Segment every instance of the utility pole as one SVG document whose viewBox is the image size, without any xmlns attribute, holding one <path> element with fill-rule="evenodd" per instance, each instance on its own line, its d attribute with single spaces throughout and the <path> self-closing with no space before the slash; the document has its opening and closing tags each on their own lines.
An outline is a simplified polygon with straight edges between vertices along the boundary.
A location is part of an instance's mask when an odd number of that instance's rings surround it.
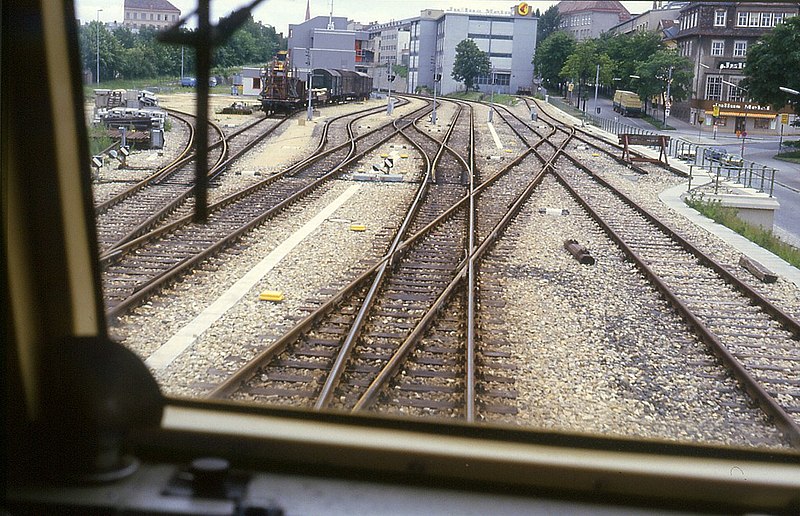
<svg viewBox="0 0 800 516">
<path fill-rule="evenodd" d="M 670 90 L 672 78 L 673 70 L 674 66 L 670 66 L 668 76 L 667 83 L 666 96 L 664 104 L 664 124 L 666 127 L 666 120 L 669 115 L 671 102 L 670 101 Z"/>
<path fill-rule="evenodd" d="M 600 64 L 597 64 L 596 69 L 595 89 L 594 104 L 594 108 L 595 114 L 599 114 L 599 110 L 597 105 L 598 103 L 598 94 L 599 78 Z"/>
<path fill-rule="evenodd" d="M 104 9 L 97 9 L 97 21 L 96 44 L 96 84 L 100 84 L 100 13 Z"/>
<path fill-rule="evenodd" d="M 395 78 L 392 72 L 392 67 L 391 58 L 388 59 L 387 66 L 388 92 L 387 115 L 392 115 L 393 111 L 393 104 L 391 94 L 391 84 Z"/>
<path fill-rule="evenodd" d="M 436 83 L 437 75 L 436 60 L 435 56 L 431 58 L 432 69 L 433 71 L 433 107 L 431 117 L 431 124 L 435 126 L 437 121 L 436 108 Z"/>
<path fill-rule="evenodd" d="M 313 117 L 312 98 L 312 91 L 313 73 L 312 58 L 311 49 L 307 49 L 308 78 L 308 90 L 307 113 L 307 121 L 311 121 Z"/>
</svg>

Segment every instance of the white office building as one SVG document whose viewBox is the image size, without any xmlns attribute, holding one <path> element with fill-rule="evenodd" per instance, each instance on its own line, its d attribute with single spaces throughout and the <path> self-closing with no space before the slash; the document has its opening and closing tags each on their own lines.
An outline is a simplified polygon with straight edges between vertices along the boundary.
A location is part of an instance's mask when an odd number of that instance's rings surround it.
<svg viewBox="0 0 800 516">
<path fill-rule="evenodd" d="M 409 45 L 409 71 L 407 91 L 412 93 L 423 87 L 433 89 L 434 73 L 441 75 L 441 82 L 437 88 L 437 92 L 448 93 L 463 90 L 465 86 L 451 77 L 456 55 L 456 46 L 465 39 L 473 39 L 480 50 L 489 54 L 495 80 L 495 92 L 515 94 L 519 91 L 528 92 L 532 90 L 533 72 L 532 58 L 535 50 L 538 19 L 532 15 L 532 9 L 526 4 L 522 3 L 513 7 L 507 12 L 460 9 L 446 11 L 429 9 L 421 11 L 420 17 L 409 21 L 410 40 Z M 492 89 L 490 75 L 478 79 L 477 89 L 488 93 Z"/>
</svg>

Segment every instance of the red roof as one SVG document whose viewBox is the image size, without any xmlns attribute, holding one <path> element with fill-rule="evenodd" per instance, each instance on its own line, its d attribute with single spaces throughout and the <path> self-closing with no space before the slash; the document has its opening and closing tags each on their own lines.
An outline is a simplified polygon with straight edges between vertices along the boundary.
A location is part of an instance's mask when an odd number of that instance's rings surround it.
<svg viewBox="0 0 800 516">
<path fill-rule="evenodd" d="M 124 8 L 127 9 L 153 10 L 168 11 L 172 11 L 180 13 L 180 9 L 177 8 L 167 0 L 124 0 Z"/>
<path fill-rule="evenodd" d="M 574 14 L 580 12 L 605 12 L 618 13 L 620 21 L 625 21 L 631 18 L 630 12 L 617 0 L 610 0 L 606 1 L 560 1 L 557 5 L 560 14 Z"/>
</svg>

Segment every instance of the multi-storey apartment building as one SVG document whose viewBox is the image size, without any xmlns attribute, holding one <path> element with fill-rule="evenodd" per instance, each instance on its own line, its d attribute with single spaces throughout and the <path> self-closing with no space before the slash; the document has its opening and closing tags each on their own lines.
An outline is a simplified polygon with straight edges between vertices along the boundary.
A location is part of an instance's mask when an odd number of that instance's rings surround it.
<svg viewBox="0 0 800 516">
<path fill-rule="evenodd" d="M 603 1 L 576 1 L 570 0 L 558 2 L 557 6 L 561 19 L 560 29 L 571 34 L 579 41 L 598 37 L 603 33 L 631 18 L 631 13 L 617 0 Z"/>
<path fill-rule="evenodd" d="M 178 22 L 182 12 L 167 0 L 124 0 L 123 25 L 135 29 L 146 27 L 150 27 L 161 29 L 171 26 Z"/>
<path fill-rule="evenodd" d="M 680 11 L 679 30 L 675 38 L 679 52 L 693 61 L 695 77 L 690 100 L 673 106 L 673 115 L 692 123 L 703 123 L 724 132 L 773 132 L 779 123 L 779 110 L 774 106 L 768 106 L 749 101 L 747 92 L 737 85 L 743 79 L 748 50 L 756 43 L 759 38 L 789 17 L 798 15 L 800 7 L 797 3 L 747 2 L 691 2 Z"/>
</svg>

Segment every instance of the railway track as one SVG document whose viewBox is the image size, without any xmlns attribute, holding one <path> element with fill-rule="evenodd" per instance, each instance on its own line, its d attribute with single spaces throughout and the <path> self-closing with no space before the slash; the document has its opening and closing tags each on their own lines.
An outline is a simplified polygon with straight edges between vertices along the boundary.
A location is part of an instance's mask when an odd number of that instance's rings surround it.
<svg viewBox="0 0 800 516">
<path fill-rule="evenodd" d="M 469 324 L 475 325 L 474 317 L 464 318 L 466 312 L 474 312 L 475 297 L 464 295 L 468 276 L 474 284 L 473 266 L 467 258 L 475 246 L 475 203 L 484 204 L 483 211 L 490 213 L 489 204 L 508 194 L 518 201 L 506 213 L 506 220 L 488 219 L 483 224 L 501 226 L 507 223 L 537 179 L 529 174 L 514 175 L 512 170 L 523 171 L 522 157 L 481 186 L 481 195 L 468 195 L 476 186 L 463 184 L 464 168 L 474 166 L 473 151 L 468 152 L 468 162 L 452 148 L 464 148 L 463 138 L 452 137 L 467 128 L 468 150 L 474 145 L 472 109 L 469 118 L 461 116 L 463 104 L 438 150 L 425 153 L 434 157 L 425 204 L 418 208 L 412 207 L 409 213 L 415 214 L 410 237 L 398 247 L 390 249 L 386 259 L 334 296 L 333 300 L 263 351 L 258 357 L 211 392 L 211 396 L 322 408 L 425 414 L 474 420 L 477 405 L 482 414 L 514 414 L 513 366 L 502 362 L 507 353 L 498 340 L 486 339 L 477 356 L 470 338 L 465 340 Z M 424 129 L 416 128 L 425 147 L 436 141 Z M 513 182 L 529 186 L 526 191 L 510 188 Z M 477 393 L 475 383 L 476 370 L 481 371 Z M 450 162 L 440 159 L 445 153 L 453 157 Z M 384 270 L 388 260 L 392 270 Z"/>
<path fill-rule="evenodd" d="M 783 431 L 795 446 L 800 445 L 800 357 L 796 344 L 800 337 L 800 323 L 731 273 L 713 258 L 704 253 L 581 163 L 578 159 L 565 154 L 558 162 L 554 173 L 571 194 L 682 316 L 700 338 L 737 379 L 741 386 Z"/>
<path fill-rule="evenodd" d="M 169 216 L 179 217 L 193 210 L 192 198 L 196 176 L 195 155 L 189 152 L 194 143 L 193 130 L 185 150 L 177 158 L 148 177 L 138 182 L 112 198 L 95 207 L 99 247 L 101 255 L 110 252 L 151 229 Z M 267 119 L 260 118 L 227 135 L 217 124 L 210 124 L 216 135 L 210 142 L 210 156 L 214 161 L 208 172 L 210 178 L 222 172 L 229 163 L 280 126 L 282 122 L 269 124 Z M 170 110 L 171 115 L 189 123 L 189 114 Z M 267 129 L 262 129 L 266 123 Z"/>
<path fill-rule="evenodd" d="M 209 207 L 210 217 L 207 224 L 195 224 L 189 214 L 116 248 L 115 252 L 100 257 L 104 266 L 103 281 L 108 315 L 115 317 L 228 245 L 276 213 L 319 188 L 324 183 L 341 172 L 344 166 L 355 161 L 360 154 L 353 154 L 354 143 L 344 142 L 329 151 L 321 152 L 285 170 L 239 192 L 230 195 Z M 371 109 L 350 116 L 348 126 L 375 110 Z M 364 139 L 370 136 L 355 136 L 351 131 L 350 135 L 357 139 Z M 384 138 L 390 138 L 393 133 L 384 131 Z M 330 155 L 337 156 L 338 161 L 331 161 Z M 380 142 L 373 141 L 373 147 Z"/>
<path fill-rule="evenodd" d="M 215 397 L 257 397 L 263 399 L 282 399 L 284 403 L 320 407 L 353 405 L 358 399 L 360 389 L 376 371 L 376 363 L 387 360 L 403 335 L 403 330 L 424 312 L 447 279 L 447 275 L 464 256 L 465 221 L 463 215 L 434 225 L 444 209 L 435 188 L 447 190 L 459 189 L 462 197 L 467 190 L 457 182 L 444 182 L 440 185 L 425 180 L 442 151 L 441 145 L 432 156 L 412 139 L 408 140 L 423 156 L 429 168 L 420 176 L 420 186 L 416 200 L 388 251 L 394 261 L 390 270 L 387 258 L 363 274 L 316 311 L 310 314 L 294 329 L 273 343 L 256 358 L 211 393 Z M 419 228 L 425 228 L 413 243 L 398 251 L 402 238 Z M 429 137 L 419 130 L 403 127 L 404 131 L 411 131 L 431 150 Z M 461 178 L 462 170 L 450 170 L 443 176 L 451 180 Z M 368 321 L 367 313 L 375 314 Z"/>
</svg>

